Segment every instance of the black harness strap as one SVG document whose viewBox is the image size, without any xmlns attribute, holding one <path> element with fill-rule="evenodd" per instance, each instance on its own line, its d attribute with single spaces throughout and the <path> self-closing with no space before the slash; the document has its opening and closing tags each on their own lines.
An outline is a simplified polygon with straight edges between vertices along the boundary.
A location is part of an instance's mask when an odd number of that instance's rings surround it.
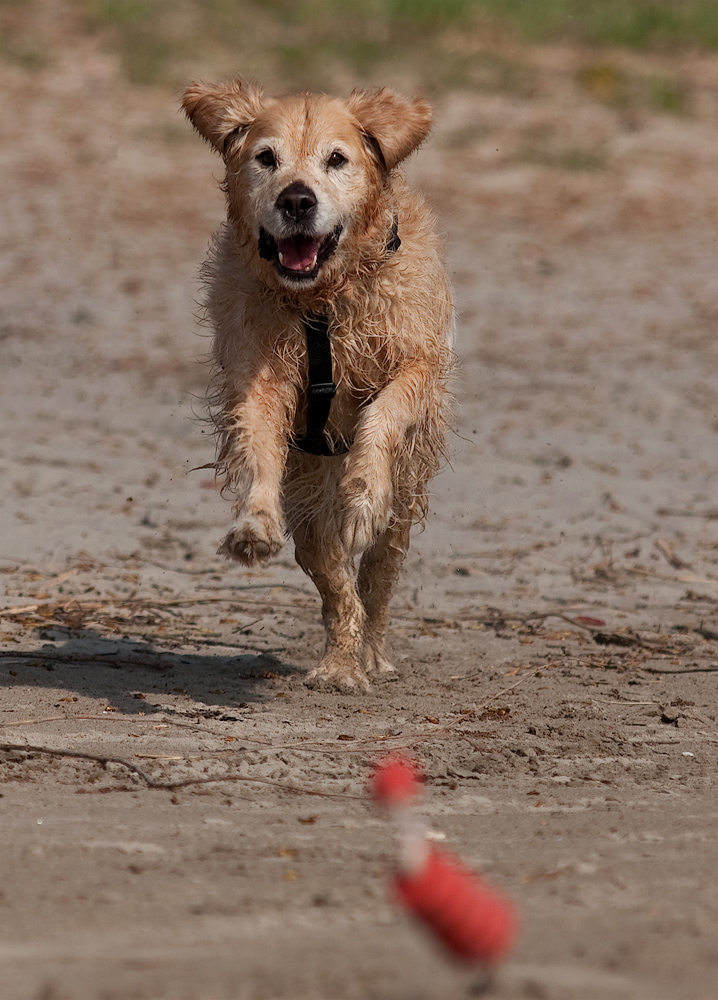
<svg viewBox="0 0 718 1000">
<path fill-rule="evenodd" d="M 307 346 L 309 382 L 307 397 L 306 432 L 292 443 L 292 448 L 316 455 L 328 456 L 346 453 L 347 447 L 331 445 L 325 436 L 325 428 L 329 416 L 332 400 L 336 393 L 336 386 L 333 380 L 332 358 L 328 316 L 323 313 L 311 313 L 305 317 L 304 321 Z"/>
<path fill-rule="evenodd" d="M 389 241 L 387 242 L 386 251 L 388 257 L 397 251 L 401 245 L 401 240 L 398 235 L 398 217 L 395 215 L 393 222 Z"/>
<path fill-rule="evenodd" d="M 336 386 L 333 380 L 333 368 L 328 316 L 324 313 L 310 313 L 304 318 L 308 363 L 308 376 L 306 432 L 291 442 L 292 449 L 320 456 L 331 456 L 345 454 L 349 448 L 343 443 L 335 443 L 328 440 L 325 431 L 331 408 L 331 402 L 336 394 Z M 398 235 L 398 218 L 395 216 L 386 249 L 387 258 L 396 252 L 402 243 Z"/>
</svg>

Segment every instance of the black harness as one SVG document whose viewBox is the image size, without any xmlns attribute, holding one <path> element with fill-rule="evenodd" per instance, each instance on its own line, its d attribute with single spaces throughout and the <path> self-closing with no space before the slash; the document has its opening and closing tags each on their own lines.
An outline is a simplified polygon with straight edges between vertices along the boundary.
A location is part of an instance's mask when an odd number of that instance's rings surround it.
<svg viewBox="0 0 718 1000">
<path fill-rule="evenodd" d="M 336 386 L 333 380 L 333 369 L 328 316 L 324 313 L 311 313 L 304 318 L 305 331 L 307 347 L 309 381 L 307 395 L 306 432 L 291 443 L 293 449 L 316 455 L 328 456 L 342 454 L 348 450 L 345 445 L 330 443 L 325 434 L 325 427 L 329 416 L 332 400 L 336 394 Z"/>
<path fill-rule="evenodd" d="M 326 313 L 310 313 L 304 317 L 308 364 L 308 378 L 306 424 L 306 432 L 289 443 L 292 449 L 320 456 L 332 456 L 344 454 L 350 449 L 344 442 L 332 442 L 326 437 L 325 430 L 331 407 L 331 403 L 336 394 L 336 386 L 333 379 L 332 356 L 328 317 Z M 398 220 L 395 216 L 385 255 L 390 256 L 398 250 L 402 243 L 398 235 Z"/>
</svg>

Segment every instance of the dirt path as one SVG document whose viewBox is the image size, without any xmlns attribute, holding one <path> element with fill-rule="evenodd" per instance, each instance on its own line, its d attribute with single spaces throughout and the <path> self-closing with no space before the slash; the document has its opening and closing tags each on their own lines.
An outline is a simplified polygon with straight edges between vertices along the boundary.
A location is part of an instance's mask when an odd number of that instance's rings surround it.
<svg viewBox="0 0 718 1000">
<path fill-rule="evenodd" d="M 208 431 L 197 420 L 205 378 L 193 319 L 197 268 L 222 208 L 209 153 L 188 133 L 166 93 L 126 90 L 109 62 L 88 49 L 51 74 L 3 69 L 1 246 L 2 478 L 0 741 L 122 759 L 175 791 L 152 789 L 125 765 L 11 749 L 0 751 L 0 975 L 7 1000 L 227 1000 L 369 998 L 416 1000 L 463 997 L 472 978 L 445 964 L 386 899 L 392 853 L 388 830 L 363 797 L 369 766 L 383 747 L 409 747 L 427 766 L 427 813 L 450 847 L 490 875 L 518 903 L 524 930 L 491 995 L 562 1000 L 713 1000 L 718 972 L 718 895 L 715 887 L 718 633 L 718 409 L 717 130 L 708 112 L 686 119 L 616 111 L 582 99 L 560 82 L 534 98 L 455 95 L 440 107 L 436 137 L 411 167 L 446 227 L 459 307 L 463 372 L 453 468 L 440 476 L 427 530 L 417 534 L 397 593 L 391 641 L 399 673 L 377 681 L 368 696 L 307 691 L 301 682 L 322 645 L 317 598 L 287 549 L 266 571 L 248 573 L 224 565 L 213 555 L 229 512 L 204 465 L 214 457 Z M 718 63 L 701 63 L 703 109 L 716 103 Z"/>
</svg>

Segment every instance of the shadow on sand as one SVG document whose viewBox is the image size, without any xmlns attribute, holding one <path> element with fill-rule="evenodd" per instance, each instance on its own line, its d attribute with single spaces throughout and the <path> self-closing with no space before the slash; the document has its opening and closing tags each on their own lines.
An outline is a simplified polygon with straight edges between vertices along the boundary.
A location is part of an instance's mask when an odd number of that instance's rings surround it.
<svg viewBox="0 0 718 1000">
<path fill-rule="evenodd" d="M 180 652 L 160 649 L 148 641 L 129 639 L 108 639 L 89 629 L 76 630 L 64 641 L 47 643 L 34 652 L 0 650 L 0 684 L 9 687 L 21 686 L 55 691 L 58 699 L 56 707 L 64 707 L 59 699 L 68 695 L 99 700 L 120 712 L 129 714 L 170 709 L 175 712 L 179 706 L 162 704 L 164 695 L 181 696 L 189 698 L 193 714 L 233 721 L 226 709 L 244 707 L 276 697 L 276 689 L 268 681 L 291 677 L 301 672 L 296 666 L 281 661 L 270 652 L 248 652 L 235 655 Z"/>
</svg>

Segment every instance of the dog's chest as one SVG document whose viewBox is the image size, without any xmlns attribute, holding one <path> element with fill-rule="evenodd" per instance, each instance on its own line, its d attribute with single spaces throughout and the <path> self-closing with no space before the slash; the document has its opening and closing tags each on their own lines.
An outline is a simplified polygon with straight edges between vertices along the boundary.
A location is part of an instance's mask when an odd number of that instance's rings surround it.
<svg viewBox="0 0 718 1000">
<path fill-rule="evenodd" d="M 378 338 L 352 335 L 348 336 L 334 334 L 330 335 L 334 380 L 338 390 L 364 401 L 372 396 L 385 385 L 389 379 L 385 357 L 381 342 Z"/>
</svg>

